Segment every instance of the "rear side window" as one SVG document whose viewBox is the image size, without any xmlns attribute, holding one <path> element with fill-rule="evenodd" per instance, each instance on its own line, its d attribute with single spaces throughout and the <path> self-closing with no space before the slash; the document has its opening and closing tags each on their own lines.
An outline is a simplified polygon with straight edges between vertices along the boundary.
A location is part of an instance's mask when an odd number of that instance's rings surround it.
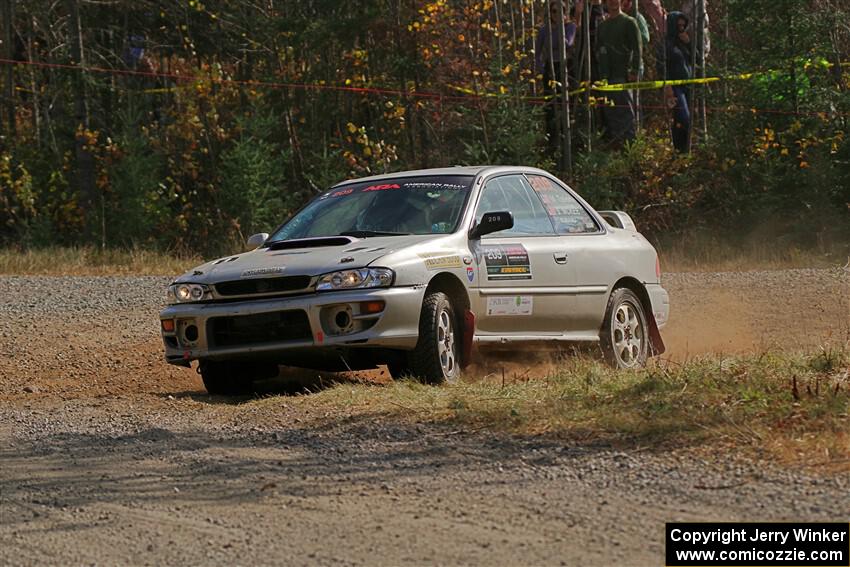
<svg viewBox="0 0 850 567">
<path fill-rule="evenodd" d="M 600 231 L 599 226 L 587 210 L 566 190 L 547 177 L 536 175 L 527 175 L 528 180 L 542 202 L 558 234 L 596 233 Z"/>
</svg>

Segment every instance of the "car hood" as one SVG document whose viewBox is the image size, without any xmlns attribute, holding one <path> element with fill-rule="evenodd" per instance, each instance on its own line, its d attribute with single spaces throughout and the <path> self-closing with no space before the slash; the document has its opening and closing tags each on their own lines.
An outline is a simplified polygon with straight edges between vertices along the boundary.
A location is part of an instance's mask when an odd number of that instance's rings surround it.
<svg viewBox="0 0 850 567">
<path fill-rule="evenodd" d="M 288 248 L 275 250 L 264 247 L 248 252 L 218 259 L 194 268 L 178 278 L 177 282 L 214 283 L 248 278 L 302 275 L 315 276 L 338 270 L 363 267 L 371 264 L 383 256 L 446 235 L 434 234 L 366 238 L 362 239 L 347 237 L 343 239 L 307 239 L 290 243 Z"/>
</svg>

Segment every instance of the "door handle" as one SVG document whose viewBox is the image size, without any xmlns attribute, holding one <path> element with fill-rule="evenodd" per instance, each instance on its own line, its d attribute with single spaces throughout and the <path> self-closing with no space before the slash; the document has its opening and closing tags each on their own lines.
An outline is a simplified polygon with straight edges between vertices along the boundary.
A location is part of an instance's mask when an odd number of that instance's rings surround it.
<svg viewBox="0 0 850 567">
<path fill-rule="evenodd" d="M 564 252 L 559 253 L 557 252 L 553 254 L 553 255 L 555 263 L 560 264 L 566 264 L 568 260 L 568 253 Z"/>
</svg>

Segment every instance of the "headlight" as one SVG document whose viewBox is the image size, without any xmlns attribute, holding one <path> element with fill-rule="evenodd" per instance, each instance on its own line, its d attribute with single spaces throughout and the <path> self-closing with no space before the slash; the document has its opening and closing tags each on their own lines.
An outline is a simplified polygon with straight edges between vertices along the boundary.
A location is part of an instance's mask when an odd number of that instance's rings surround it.
<svg viewBox="0 0 850 567">
<path fill-rule="evenodd" d="M 209 298 L 210 291 L 208 286 L 200 284 L 184 283 L 170 285 L 167 290 L 167 300 L 168 304 L 195 302 L 201 301 Z"/>
<path fill-rule="evenodd" d="M 316 289 L 320 291 L 388 287 L 392 285 L 394 278 L 394 271 L 384 268 L 363 268 L 361 269 L 347 270 L 335 272 L 323 275 L 319 278 Z"/>
</svg>

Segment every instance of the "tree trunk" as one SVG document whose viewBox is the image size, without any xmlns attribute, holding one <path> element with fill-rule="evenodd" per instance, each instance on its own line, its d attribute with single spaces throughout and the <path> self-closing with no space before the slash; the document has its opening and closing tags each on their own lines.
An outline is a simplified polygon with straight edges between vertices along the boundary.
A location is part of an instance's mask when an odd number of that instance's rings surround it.
<svg viewBox="0 0 850 567">
<path fill-rule="evenodd" d="M 3 0 L 2 5 L 3 33 L 3 58 L 8 61 L 5 66 L 6 73 L 5 90 L 7 122 L 7 131 L 10 141 L 15 139 L 16 134 L 16 116 L 15 101 L 14 78 L 14 65 L 10 62 L 14 59 L 15 53 L 14 20 L 14 4 L 13 0 Z"/>
<path fill-rule="evenodd" d="M 86 72 L 82 69 L 78 71 L 72 69 L 72 85 L 74 97 L 74 114 L 76 130 L 75 140 L 76 173 L 77 189 L 80 199 L 80 205 L 84 213 L 91 214 L 95 209 L 97 199 L 95 181 L 95 166 L 93 154 L 86 148 L 86 142 L 79 129 L 89 129 L 90 123 L 89 108 L 84 73 Z M 69 36 L 72 64 L 85 67 L 84 53 L 78 0 L 66 0 L 69 16 Z"/>
</svg>

